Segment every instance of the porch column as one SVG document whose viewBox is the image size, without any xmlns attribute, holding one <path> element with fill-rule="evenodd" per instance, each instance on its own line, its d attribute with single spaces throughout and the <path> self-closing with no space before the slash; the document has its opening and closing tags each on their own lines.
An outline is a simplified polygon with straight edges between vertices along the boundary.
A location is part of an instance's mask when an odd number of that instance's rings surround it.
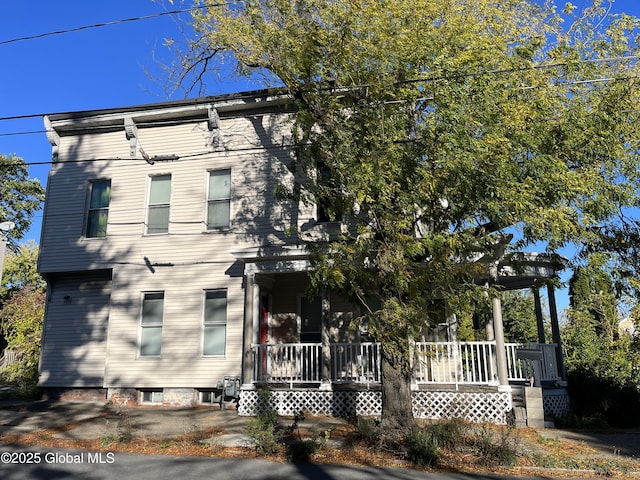
<svg viewBox="0 0 640 480">
<path fill-rule="evenodd" d="M 560 332 L 555 295 L 555 291 L 553 285 L 549 284 L 547 286 L 547 292 L 549 301 L 549 305 L 551 321 L 552 336 L 553 342 L 557 345 L 556 350 L 556 357 L 559 374 L 562 380 L 566 380 L 566 373 L 564 363 L 562 343 Z"/>
<path fill-rule="evenodd" d="M 492 309 L 496 349 L 496 358 L 498 378 L 500 387 L 508 387 L 507 362 L 506 350 L 504 338 L 504 331 L 502 315 L 501 300 L 497 295 L 492 298 Z"/>
<path fill-rule="evenodd" d="M 243 346 L 242 369 L 242 385 L 244 389 L 253 388 L 253 381 L 254 377 L 253 366 L 254 368 L 252 345 L 254 342 L 255 331 L 254 330 L 254 312 L 255 282 L 255 273 L 249 273 L 245 275 L 245 294 L 244 305 Z"/>
<path fill-rule="evenodd" d="M 532 289 L 533 291 L 534 297 L 535 313 L 537 325 L 538 338 L 538 342 L 542 344 L 546 343 L 545 335 L 544 320 L 542 310 L 539 288 L 536 287 Z"/>
<path fill-rule="evenodd" d="M 322 348 L 321 371 L 321 389 L 331 389 L 331 371 L 330 367 L 331 363 L 330 334 L 330 311 L 331 313 L 329 295 L 326 289 L 323 289 L 321 293 L 321 338 Z"/>
</svg>

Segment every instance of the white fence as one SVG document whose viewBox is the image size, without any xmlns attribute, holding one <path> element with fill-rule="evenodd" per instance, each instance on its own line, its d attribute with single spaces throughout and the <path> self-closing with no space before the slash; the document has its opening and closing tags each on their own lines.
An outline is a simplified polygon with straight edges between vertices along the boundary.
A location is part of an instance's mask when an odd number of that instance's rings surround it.
<svg viewBox="0 0 640 480">
<path fill-rule="evenodd" d="M 18 356 L 16 352 L 12 350 L 5 350 L 0 357 L 0 370 L 7 367 L 13 363 L 17 362 L 18 360 Z"/>
<path fill-rule="evenodd" d="M 414 383 L 419 384 L 455 384 L 494 385 L 498 383 L 496 361 L 496 342 L 417 342 L 414 348 Z M 260 383 L 285 383 L 290 384 L 313 383 L 322 381 L 323 348 L 321 343 L 291 343 L 287 344 L 261 344 L 253 346 L 254 366 L 254 381 Z M 336 343 L 329 345 L 328 355 L 330 382 L 344 384 L 362 384 L 379 383 L 381 379 L 381 353 L 379 343 Z M 534 375 L 533 360 L 517 359 L 516 351 L 523 344 L 510 343 L 505 345 L 506 351 L 508 379 L 515 382 L 527 382 Z M 527 348 L 540 350 L 542 358 L 540 362 L 541 381 L 551 381 L 559 379 L 554 344 L 526 344 Z"/>
</svg>

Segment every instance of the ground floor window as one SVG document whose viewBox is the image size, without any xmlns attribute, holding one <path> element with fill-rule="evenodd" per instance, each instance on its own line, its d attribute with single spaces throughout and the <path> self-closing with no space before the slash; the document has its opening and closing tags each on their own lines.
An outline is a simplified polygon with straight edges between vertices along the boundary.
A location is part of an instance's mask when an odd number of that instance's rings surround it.
<svg viewBox="0 0 640 480">
<path fill-rule="evenodd" d="M 224 356 L 226 349 L 227 311 L 227 290 L 209 290 L 205 292 L 204 307 L 203 330 L 203 355 Z"/>
<path fill-rule="evenodd" d="M 150 404 L 163 404 L 163 390 L 159 389 L 155 389 L 153 390 L 142 390 L 140 393 L 141 403 Z"/>
<path fill-rule="evenodd" d="M 159 356 L 161 352 L 164 301 L 164 292 L 143 293 L 141 320 L 140 349 L 140 356 Z"/>
<path fill-rule="evenodd" d="M 220 404 L 220 391 L 210 390 L 200 390 L 200 404 Z"/>
</svg>

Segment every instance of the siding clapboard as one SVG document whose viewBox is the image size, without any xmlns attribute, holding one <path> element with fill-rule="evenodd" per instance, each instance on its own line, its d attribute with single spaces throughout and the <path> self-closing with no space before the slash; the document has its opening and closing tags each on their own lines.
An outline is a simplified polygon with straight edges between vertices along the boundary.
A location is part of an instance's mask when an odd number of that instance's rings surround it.
<svg viewBox="0 0 640 480">
<path fill-rule="evenodd" d="M 44 386 L 102 387 L 104 377 L 105 358 L 111 289 L 110 272 L 68 274 L 57 279 L 49 291 L 46 310 L 47 314 L 42 341 L 40 383 Z"/>
<path fill-rule="evenodd" d="M 236 249 L 287 242 L 286 230 L 292 224 L 304 224 L 312 217 L 313 209 L 276 200 L 275 191 L 279 183 L 293 178 L 287 168 L 292 156 L 285 147 L 289 141 L 289 124 L 283 115 L 264 113 L 221 118 L 219 146 L 213 147 L 206 119 L 137 128 L 137 144 L 148 156 L 177 155 L 179 160 L 148 164 L 137 151 L 136 158 L 130 159 L 130 143 L 123 130 L 60 136 L 59 161 L 50 170 L 38 269 L 52 278 L 53 294 L 47 313 L 42 361 L 42 384 L 46 386 L 91 386 L 148 388 L 177 387 L 211 388 L 226 375 L 241 375 L 244 305 L 243 266 L 231 252 Z M 207 289 L 227 289 L 227 325 L 225 356 L 202 356 L 203 291 Z M 208 171 L 219 169 L 232 169 L 231 225 L 228 230 L 207 232 L 206 221 Z M 165 292 L 161 356 L 139 357 L 140 313 L 143 292 Z M 168 234 L 145 235 L 149 176 L 171 174 L 170 224 Z M 90 181 L 109 178 L 112 186 L 106 238 L 83 238 Z M 112 278 L 97 285 L 90 272 L 105 269 L 112 271 Z M 78 304 L 63 303 L 67 291 L 71 299 L 82 297 Z"/>
</svg>

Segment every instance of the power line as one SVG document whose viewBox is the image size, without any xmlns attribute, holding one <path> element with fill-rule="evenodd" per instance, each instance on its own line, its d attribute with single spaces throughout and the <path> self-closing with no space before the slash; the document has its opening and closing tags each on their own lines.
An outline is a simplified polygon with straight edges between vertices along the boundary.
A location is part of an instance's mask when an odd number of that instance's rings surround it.
<svg viewBox="0 0 640 480">
<path fill-rule="evenodd" d="M 215 4 L 200 6 L 194 6 L 193 8 L 168 11 L 143 16 L 120 19 L 112 21 L 81 26 L 62 30 L 47 32 L 39 34 L 21 37 L 0 41 L 0 46 L 13 43 L 38 39 L 50 36 L 65 34 L 84 30 L 116 25 L 131 22 L 152 19 L 164 16 L 190 12 L 194 9 L 199 9 L 229 5 L 236 2 L 224 2 Z"/>
</svg>

